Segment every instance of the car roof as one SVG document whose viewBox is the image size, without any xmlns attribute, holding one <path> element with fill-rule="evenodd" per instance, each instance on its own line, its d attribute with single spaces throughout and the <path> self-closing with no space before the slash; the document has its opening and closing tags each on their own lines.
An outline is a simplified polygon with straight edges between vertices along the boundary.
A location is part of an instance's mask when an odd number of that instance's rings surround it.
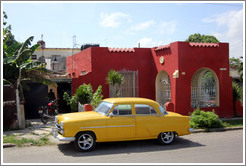
<svg viewBox="0 0 246 166">
<path fill-rule="evenodd" d="M 156 101 L 149 99 L 145 98 L 133 97 L 120 97 L 118 98 L 108 98 L 103 100 L 103 101 L 112 103 L 121 104 L 146 104 L 155 105 L 159 105 Z"/>
</svg>

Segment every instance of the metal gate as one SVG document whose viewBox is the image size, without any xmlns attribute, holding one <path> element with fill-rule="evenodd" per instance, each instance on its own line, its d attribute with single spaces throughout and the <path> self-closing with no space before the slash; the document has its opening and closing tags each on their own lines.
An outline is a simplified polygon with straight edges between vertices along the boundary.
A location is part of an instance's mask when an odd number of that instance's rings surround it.
<svg viewBox="0 0 246 166">
<path fill-rule="evenodd" d="M 199 108 L 206 107 L 215 107 L 217 104 L 216 98 L 218 101 L 218 96 L 217 98 L 218 92 L 216 92 L 217 88 L 216 83 L 217 82 L 216 78 L 214 74 L 211 70 L 206 68 L 201 68 L 203 69 L 198 70 L 194 75 L 191 82 L 191 107 L 194 108 L 201 107 Z"/>
<path fill-rule="evenodd" d="M 119 91 L 119 97 L 138 97 L 138 71 L 130 71 L 125 70 L 121 71 L 118 71 L 124 78 L 123 84 L 119 87 L 116 84 L 113 88 L 110 84 L 109 87 L 109 97 L 114 97 L 115 90 L 118 89 Z"/>
<path fill-rule="evenodd" d="M 191 87 L 191 107 L 194 108 L 201 107 L 199 108 L 206 107 L 212 107 L 216 106 L 216 95 L 215 86 L 211 86 L 209 87 L 205 87 L 207 88 L 201 87 Z"/>
</svg>

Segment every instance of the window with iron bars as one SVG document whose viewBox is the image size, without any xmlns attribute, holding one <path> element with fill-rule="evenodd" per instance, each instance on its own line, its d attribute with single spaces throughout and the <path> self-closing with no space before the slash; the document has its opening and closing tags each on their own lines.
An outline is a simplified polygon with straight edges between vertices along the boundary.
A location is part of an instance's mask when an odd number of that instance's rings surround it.
<svg viewBox="0 0 246 166">
<path fill-rule="evenodd" d="M 201 69 L 195 73 L 192 79 L 191 88 L 191 107 L 194 108 L 201 107 L 199 108 L 210 107 L 215 107 L 216 105 L 216 94 L 217 96 L 216 89 L 216 81 L 215 76 L 213 72 L 207 69 Z"/>
</svg>

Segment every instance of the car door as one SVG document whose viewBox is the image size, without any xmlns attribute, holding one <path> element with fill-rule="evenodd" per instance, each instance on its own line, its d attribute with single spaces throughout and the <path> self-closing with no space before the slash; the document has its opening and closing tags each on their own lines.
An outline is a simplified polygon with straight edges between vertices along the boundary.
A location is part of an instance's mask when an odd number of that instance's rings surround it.
<svg viewBox="0 0 246 166">
<path fill-rule="evenodd" d="M 107 120 L 107 140 L 109 141 L 128 140 L 129 140 L 135 137 L 135 119 L 132 113 L 132 105 L 128 104 L 118 104 L 120 105 L 115 105 L 108 119 Z"/>
<path fill-rule="evenodd" d="M 148 105 L 142 104 L 135 104 L 135 114 L 136 132 L 136 138 L 153 138 L 157 137 L 162 130 L 162 121 L 161 114 L 159 114 L 159 112 L 152 107 Z"/>
</svg>

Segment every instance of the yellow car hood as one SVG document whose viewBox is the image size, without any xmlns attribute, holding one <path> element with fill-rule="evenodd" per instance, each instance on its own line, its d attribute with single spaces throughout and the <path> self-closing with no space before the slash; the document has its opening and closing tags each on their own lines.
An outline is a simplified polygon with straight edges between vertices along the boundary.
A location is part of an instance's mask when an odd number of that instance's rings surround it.
<svg viewBox="0 0 246 166">
<path fill-rule="evenodd" d="M 83 112 L 69 113 L 58 115 L 58 123 L 60 123 L 62 121 L 75 121 L 79 120 L 92 119 L 97 119 L 102 117 L 103 115 L 98 113 L 94 111 L 86 111 L 88 112 Z"/>
</svg>

